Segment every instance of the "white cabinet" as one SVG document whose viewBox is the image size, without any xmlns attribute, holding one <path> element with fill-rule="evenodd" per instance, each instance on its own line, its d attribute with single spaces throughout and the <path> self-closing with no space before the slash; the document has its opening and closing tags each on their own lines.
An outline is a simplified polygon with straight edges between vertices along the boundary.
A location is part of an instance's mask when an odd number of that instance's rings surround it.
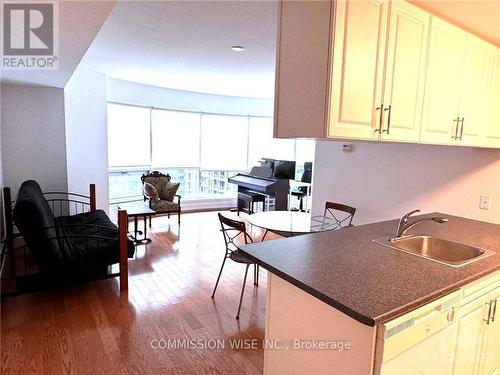
<svg viewBox="0 0 500 375">
<path fill-rule="evenodd" d="M 385 123 L 382 127 L 381 140 L 388 140 L 410 142 L 418 142 L 420 133 L 427 53 L 428 32 L 430 17 L 428 13 L 405 2 L 395 1 L 390 4 L 389 32 L 388 37 L 385 70 L 384 98 L 383 102 L 385 114 Z"/>
<path fill-rule="evenodd" d="M 332 87 L 330 102 L 330 123 L 328 136 L 334 138 L 353 138 L 358 139 L 415 142 L 419 140 L 426 65 L 428 33 L 430 14 L 406 2 L 368 1 L 338 1 L 336 5 L 335 40 L 333 48 Z"/>
<path fill-rule="evenodd" d="M 425 143 L 449 144 L 458 131 L 459 123 L 458 110 L 461 86 L 466 35 L 464 31 L 432 16 L 429 46 L 429 52 L 424 101 L 423 120 L 422 120 L 420 140 Z"/>
<path fill-rule="evenodd" d="M 335 1 L 336 10 L 333 52 L 332 83 L 331 89 L 329 127 L 328 136 L 333 137 L 378 140 L 379 125 L 383 110 L 380 106 L 382 102 L 382 86 L 388 3 L 380 0 L 361 0 L 359 1 Z"/>
<path fill-rule="evenodd" d="M 405 1 L 377 0 L 345 0 L 341 1 L 281 1 L 279 5 L 274 137 L 293 137 L 356 139 L 374 141 L 387 141 L 500 148 L 500 49 L 445 21 Z"/>
<path fill-rule="evenodd" d="M 488 320 L 483 319 L 482 324 L 484 328 L 483 332 L 482 355 L 479 368 L 479 374 L 484 375 L 500 375 L 500 306 L 496 306 L 500 303 L 500 283 L 498 288 L 490 293 L 485 304 L 485 310 L 490 315 Z"/>
<path fill-rule="evenodd" d="M 500 147 L 500 49 L 496 48 L 493 51 L 491 74 L 490 79 L 489 100 L 484 103 L 484 107 L 485 111 L 488 115 L 487 121 L 485 122 L 484 133 L 484 137 L 483 141 L 486 146 L 493 147 Z"/>
<path fill-rule="evenodd" d="M 487 112 L 487 108 L 489 85 L 492 46 L 476 37 L 468 34 L 466 38 L 462 83 L 458 115 L 460 119 L 460 124 L 455 142 L 458 145 L 470 146 L 481 145 L 483 134 L 488 122 Z"/>
<path fill-rule="evenodd" d="M 460 290 L 385 324 L 377 330 L 377 338 L 375 364 L 375 374 L 380 375 L 419 374 L 434 375 L 500 375 L 500 309 L 495 309 L 500 299 L 500 271 L 465 286 Z"/>
</svg>

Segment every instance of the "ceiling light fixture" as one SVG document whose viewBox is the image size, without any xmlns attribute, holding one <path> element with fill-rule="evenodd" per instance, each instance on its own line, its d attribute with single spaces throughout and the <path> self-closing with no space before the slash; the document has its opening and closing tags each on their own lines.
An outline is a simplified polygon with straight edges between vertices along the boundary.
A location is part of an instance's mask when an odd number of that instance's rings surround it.
<svg viewBox="0 0 500 375">
<path fill-rule="evenodd" d="M 234 51 L 237 52 L 242 52 L 246 49 L 242 46 L 236 45 L 234 45 L 230 48 Z"/>
</svg>

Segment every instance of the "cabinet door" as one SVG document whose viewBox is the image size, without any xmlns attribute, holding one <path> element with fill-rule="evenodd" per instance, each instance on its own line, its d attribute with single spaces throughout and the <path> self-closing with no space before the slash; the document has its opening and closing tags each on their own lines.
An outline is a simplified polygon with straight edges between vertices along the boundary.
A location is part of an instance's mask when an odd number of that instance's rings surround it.
<svg viewBox="0 0 500 375">
<path fill-rule="evenodd" d="M 483 337 L 485 330 L 484 318 L 487 313 L 486 308 L 487 296 L 483 296 L 472 301 L 465 305 L 460 307 L 459 311 L 458 326 L 458 335 L 456 344 L 455 363 L 454 374 L 458 375 L 473 374 L 477 374 L 481 357 Z"/>
<path fill-rule="evenodd" d="M 492 315 L 496 307 L 495 315 L 492 321 L 491 317 L 487 325 L 485 322 L 485 328 L 482 354 L 480 362 L 480 375 L 500 375 L 500 291 L 500 287 L 489 295 L 489 299 L 488 303 L 492 303 Z M 495 305 L 496 300 L 496 306 Z"/>
<path fill-rule="evenodd" d="M 495 48 L 492 63 L 492 71 L 490 79 L 489 101 L 488 99 L 489 107 L 488 118 L 485 124 L 483 141 L 487 147 L 500 147 L 500 70 L 500 49 Z"/>
<path fill-rule="evenodd" d="M 386 111 L 385 122 L 382 132 L 382 139 L 412 142 L 418 142 L 420 134 L 420 128 L 422 117 L 422 106 L 424 89 L 430 14 L 406 2 L 397 1 L 391 3 L 390 9 L 389 35 L 386 61 L 384 95 L 383 103 L 385 108 L 390 105 L 390 117 Z"/>
<path fill-rule="evenodd" d="M 469 34 L 466 39 L 466 44 L 464 62 L 463 82 L 461 92 L 459 110 L 459 115 L 463 120 L 458 131 L 461 139 L 455 142 L 459 145 L 481 145 L 481 128 L 483 127 L 487 117 L 486 112 L 488 98 L 491 45 Z"/>
<path fill-rule="evenodd" d="M 450 144 L 457 127 L 456 119 L 458 115 L 459 94 L 461 89 L 463 60 L 465 45 L 465 32 L 435 17 L 431 17 L 431 26 L 429 46 L 429 52 L 424 100 L 423 118 L 420 139 L 422 143 Z"/>
<path fill-rule="evenodd" d="M 362 139 L 378 139 L 379 117 L 381 111 L 375 109 L 382 104 L 382 86 L 384 55 L 388 5 L 385 1 L 377 0 L 362 0 L 358 1 L 335 1 L 336 12 L 333 54 L 332 81 L 330 104 L 329 131 L 327 136 L 332 137 Z"/>
</svg>

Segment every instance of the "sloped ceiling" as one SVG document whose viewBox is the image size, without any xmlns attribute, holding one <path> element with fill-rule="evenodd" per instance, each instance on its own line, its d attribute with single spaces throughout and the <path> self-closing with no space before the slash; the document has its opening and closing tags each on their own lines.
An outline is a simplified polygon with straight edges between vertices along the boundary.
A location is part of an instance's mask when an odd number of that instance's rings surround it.
<svg viewBox="0 0 500 375">
<path fill-rule="evenodd" d="M 63 88 L 80 62 L 82 58 L 91 44 L 115 5 L 116 1 L 59 1 L 59 69 L 51 71 L 34 71 L 24 70 L 15 71 L 1 70 L 0 77 L 2 83 L 22 84 Z"/>
</svg>

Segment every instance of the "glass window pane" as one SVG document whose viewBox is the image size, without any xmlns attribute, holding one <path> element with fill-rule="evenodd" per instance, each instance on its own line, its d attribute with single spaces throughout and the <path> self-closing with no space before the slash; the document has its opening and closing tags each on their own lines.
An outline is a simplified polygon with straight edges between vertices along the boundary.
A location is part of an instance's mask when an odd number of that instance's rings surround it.
<svg viewBox="0 0 500 375">
<path fill-rule="evenodd" d="M 212 115 L 202 115 L 201 119 L 201 161 L 203 170 L 247 170 L 248 125 L 248 117 Z"/>
<path fill-rule="evenodd" d="M 162 173 L 171 175 L 171 182 L 180 182 L 179 189 L 177 194 L 181 195 L 183 199 L 199 198 L 199 184 L 200 186 L 199 177 L 200 173 L 199 168 L 163 168 L 158 170 Z"/>
<path fill-rule="evenodd" d="M 110 167 L 129 166 L 141 166 L 150 164 L 150 109 L 146 108 L 115 104 L 109 103 L 108 107 L 108 163 Z"/>
<path fill-rule="evenodd" d="M 143 199 L 143 195 L 141 178 L 142 174 L 149 172 L 145 170 L 143 171 L 115 172 L 109 173 L 109 194 L 111 203 L 117 203 Z"/>
<path fill-rule="evenodd" d="M 194 113 L 180 112 L 161 110 L 152 110 L 152 162 L 153 166 L 182 168 L 189 167 L 199 167 L 200 153 L 200 114 Z"/>
</svg>

